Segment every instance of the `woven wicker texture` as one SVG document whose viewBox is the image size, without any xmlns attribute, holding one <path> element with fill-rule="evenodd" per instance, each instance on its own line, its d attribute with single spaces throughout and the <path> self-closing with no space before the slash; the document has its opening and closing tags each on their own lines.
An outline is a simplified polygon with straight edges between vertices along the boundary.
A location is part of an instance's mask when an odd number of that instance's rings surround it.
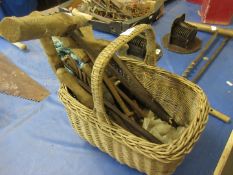
<svg viewBox="0 0 233 175">
<path fill-rule="evenodd" d="M 187 126 L 187 128 L 180 137 L 169 144 L 164 144 L 158 145 L 147 141 L 134 135 L 111 122 L 105 111 L 103 103 L 103 96 L 102 83 L 104 71 L 114 53 L 125 44 L 140 33 L 145 32 L 147 37 L 154 41 L 154 34 L 152 28 L 148 25 L 142 24 L 135 27 L 129 32 L 120 36 L 104 49 L 100 54 L 96 60 L 93 68 L 91 81 L 94 105 L 94 110 L 89 109 L 70 95 L 66 87 L 62 85 L 59 92 L 60 98 L 65 106 L 71 123 L 76 132 L 91 144 L 97 147 L 116 159 L 121 163 L 125 164 L 149 175 L 165 175 L 172 174 L 185 157 L 192 149 L 199 138 L 201 133 L 204 129 L 208 119 L 208 115 L 209 107 L 207 99 L 202 89 L 193 83 L 181 77 L 168 72 L 160 68 L 148 65 L 153 63 L 154 53 L 150 46 L 148 40 L 147 52 L 145 62 L 140 61 L 124 57 L 120 57 L 125 63 L 130 71 L 135 75 L 140 82 L 179 124 Z"/>
</svg>

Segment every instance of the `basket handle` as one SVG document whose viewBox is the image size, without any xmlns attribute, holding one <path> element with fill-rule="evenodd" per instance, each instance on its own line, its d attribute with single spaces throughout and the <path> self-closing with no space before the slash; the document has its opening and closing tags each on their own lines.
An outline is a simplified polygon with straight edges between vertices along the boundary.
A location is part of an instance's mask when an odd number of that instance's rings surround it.
<svg viewBox="0 0 233 175">
<path fill-rule="evenodd" d="M 143 32 L 145 32 L 146 37 L 147 41 L 146 52 L 145 60 L 146 64 L 150 65 L 154 64 L 155 57 L 155 50 L 156 46 L 155 41 L 155 35 L 153 30 L 151 26 L 146 24 L 141 24 L 127 30 L 124 32 L 116 39 L 112 42 L 105 48 L 103 50 L 99 55 L 95 61 L 93 68 L 91 78 L 91 83 L 93 98 L 94 106 L 94 110 L 99 120 L 103 121 L 108 122 L 109 120 L 106 114 L 105 107 L 104 109 L 103 88 L 102 83 L 105 70 L 112 57 L 115 53 L 117 51 L 123 46 L 138 35 Z"/>
</svg>

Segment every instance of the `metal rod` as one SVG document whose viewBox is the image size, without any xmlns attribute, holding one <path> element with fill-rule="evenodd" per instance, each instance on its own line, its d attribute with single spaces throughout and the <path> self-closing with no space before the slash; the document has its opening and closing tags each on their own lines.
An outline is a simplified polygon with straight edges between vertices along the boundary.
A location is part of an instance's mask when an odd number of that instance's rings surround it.
<svg viewBox="0 0 233 175">
<path fill-rule="evenodd" d="M 117 85 L 116 88 L 119 94 L 130 106 L 141 118 L 145 118 L 146 116 L 144 112 L 143 113 L 142 109 L 140 109 L 138 105 L 127 96 Z"/>
<path fill-rule="evenodd" d="M 116 114 L 120 118 L 115 117 L 111 115 L 108 117 L 110 117 L 116 120 L 116 122 L 124 124 L 125 129 L 127 129 L 133 134 L 134 134 L 139 137 L 142 137 L 151 142 L 158 144 L 162 144 L 163 143 L 149 132 L 143 128 L 134 121 L 129 118 L 129 117 L 124 114 L 117 108 L 108 101 L 106 100 L 104 100 L 104 103 L 107 108 Z M 80 80 L 76 79 L 77 83 L 75 83 L 81 86 L 81 87 L 87 91 L 91 96 L 91 90 L 89 86 Z M 85 105 L 87 105 L 86 103 Z"/>
<path fill-rule="evenodd" d="M 115 75 L 122 83 L 127 89 L 129 89 L 132 94 L 134 94 L 135 98 L 143 103 L 146 107 L 150 109 L 155 113 L 163 120 L 167 122 L 173 126 L 174 127 L 178 127 L 178 125 L 174 119 L 169 114 L 160 103 L 156 101 L 153 97 L 138 80 L 132 73 L 125 64 L 116 54 L 113 57 L 113 61 L 110 62 L 109 67 L 110 69 Z"/>
<path fill-rule="evenodd" d="M 217 31 L 216 33 L 213 33 L 215 34 L 211 36 L 211 37 L 205 46 L 200 52 L 198 55 L 185 70 L 182 74 L 183 77 L 187 78 L 192 70 L 197 64 L 199 62 L 206 52 L 211 46 L 214 42 L 218 35 Z"/>
<path fill-rule="evenodd" d="M 203 74 L 208 68 L 211 64 L 216 58 L 222 50 L 229 40 L 230 38 L 227 37 L 225 38 L 224 39 L 218 48 L 217 48 L 208 61 L 200 70 L 198 73 L 191 81 L 195 83 L 198 81 Z"/>
<path fill-rule="evenodd" d="M 112 94 L 116 100 L 122 110 L 125 114 L 126 116 L 130 117 L 134 115 L 134 113 L 130 111 L 121 97 L 117 91 L 116 88 L 111 80 L 105 75 L 104 76 L 104 81 Z"/>
</svg>

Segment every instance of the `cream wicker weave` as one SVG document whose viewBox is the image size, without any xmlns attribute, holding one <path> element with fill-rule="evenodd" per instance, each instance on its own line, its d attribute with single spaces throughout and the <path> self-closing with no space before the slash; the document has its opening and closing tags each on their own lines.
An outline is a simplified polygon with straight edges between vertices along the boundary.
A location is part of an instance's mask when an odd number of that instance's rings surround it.
<svg viewBox="0 0 233 175">
<path fill-rule="evenodd" d="M 148 65 L 153 63 L 154 56 L 154 34 L 151 26 L 143 24 L 137 26 L 120 36 L 103 50 L 98 57 L 93 68 L 92 77 L 91 81 L 94 105 L 94 109 L 89 109 L 71 96 L 65 86 L 61 86 L 59 93 L 60 98 L 66 108 L 71 123 L 76 132 L 91 144 L 118 160 L 120 163 L 125 164 L 149 175 L 165 175 L 172 174 L 176 168 L 183 160 L 186 154 L 190 152 L 199 138 L 201 133 L 204 129 L 208 119 L 208 115 L 209 107 L 207 99 L 202 89 L 193 83 L 181 77 L 168 72 L 160 68 Z M 171 143 L 158 145 L 147 141 L 134 135 L 111 122 L 105 111 L 103 100 L 102 80 L 104 71 L 113 54 L 126 43 L 142 32 L 145 32 L 148 44 L 147 49 L 147 54 L 145 59 L 147 63 L 130 58 L 120 57 L 126 64 L 128 68 L 154 97 L 180 125 L 187 125 L 188 127 L 182 135 Z"/>
</svg>

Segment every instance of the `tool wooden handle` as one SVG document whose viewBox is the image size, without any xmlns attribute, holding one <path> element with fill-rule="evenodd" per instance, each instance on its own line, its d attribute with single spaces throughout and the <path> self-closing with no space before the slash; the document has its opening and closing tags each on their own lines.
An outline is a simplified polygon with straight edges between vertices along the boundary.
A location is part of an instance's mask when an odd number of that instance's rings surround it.
<svg viewBox="0 0 233 175">
<path fill-rule="evenodd" d="M 209 114 L 210 114 L 215 117 L 225 122 L 226 123 L 230 122 L 231 118 L 228 116 L 220 112 L 213 108 L 211 108 L 209 112 Z"/>
<path fill-rule="evenodd" d="M 108 108 L 108 112 L 109 112 L 112 114 L 108 116 L 113 120 L 119 125 L 137 136 L 142 137 L 151 142 L 158 144 L 162 144 L 162 142 L 151 134 L 151 133 L 146 130 L 139 125 L 134 121 L 130 119 L 124 114 L 114 105 L 105 99 L 104 100 L 104 105 Z M 78 82 L 80 86 L 81 86 L 91 95 L 91 88 L 81 81 L 77 79 Z"/>
<path fill-rule="evenodd" d="M 202 58 L 209 48 L 212 46 L 218 35 L 218 34 L 216 31 L 215 34 L 211 36 L 211 37 L 208 41 L 204 48 L 202 49 L 198 55 L 190 64 L 185 70 L 182 74 L 183 77 L 187 78 L 193 69 L 198 63 Z"/>
<path fill-rule="evenodd" d="M 40 15 L 38 12 L 36 15 L 31 15 L 23 17 L 8 17 L 4 18 L 0 24 L 0 35 L 1 35 L 6 39 L 12 42 L 16 42 L 20 41 L 36 39 L 45 37 L 56 36 L 61 36 L 65 35 L 68 31 L 72 30 L 78 27 L 86 25 L 88 22 L 88 20 L 82 16 L 71 16 L 67 14 L 63 13 L 59 13 L 47 16 Z"/>
<path fill-rule="evenodd" d="M 206 32 L 215 33 L 216 31 L 221 35 L 227 36 L 229 37 L 233 37 L 233 29 L 226 29 L 218 27 L 205 24 L 204 24 L 193 22 L 185 21 L 188 23 L 191 25 L 192 25 L 198 28 L 198 30 L 204 31 Z"/>
<path fill-rule="evenodd" d="M 91 109 L 93 108 L 93 103 L 92 96 L 84 89 L 77 83 L 77 79 L 63 68 L 59 68 L 58 70 L 57 68 L 56 74 L 61 83 L 62 83 L 70 89 L 74 94 L 79 101 L 83 104 Z"/>
<path fill-rule="evenodd" d="M 135 95 L 135 97 L 139 100 L 148 108 L 158 115 L 161 119 L 166 121 L 176 127 L 178 125 L 175 121 L 166 111 L 152 96 L 143 86 L 133 74 L 129 71 L 127 67 L 120 59 L 115 56 L 116 51 L 118 51 L 122 46 L 141 33 L 146 32 L 146 37 L 155 37 L 152 29 L 150 25 L 141 24 L 129 29 L 125 32 L 119 37 L 112 42 L 106 47 L 104 48 L 95 61 L 94 66 L 92 70 L 92 77 L 91 81 L 92 87 L 92 92 L 94 100 L 94 106 L 97 112 L 97 117 L 101 119 L 105 120 L 105 116 L 106 112 L 103 103 L 103 96 L 102 81 L 104 77 L 104 73 L 107 66 L 110 67 L 115 76 Z M 154 50 L 147 44 L 147 53 L 146 57 L 151 56 L 149 55 L 154 55 Z M 114 61 L 114 66 L 111 61 L 112 56 Z"/>
</svg>

